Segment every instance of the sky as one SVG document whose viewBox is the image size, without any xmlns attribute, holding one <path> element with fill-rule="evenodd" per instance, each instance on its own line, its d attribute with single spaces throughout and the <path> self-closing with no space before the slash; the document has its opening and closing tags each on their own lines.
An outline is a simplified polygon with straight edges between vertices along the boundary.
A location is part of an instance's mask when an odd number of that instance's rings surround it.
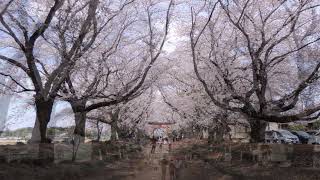
<svg viewBox="0 0 320 180">
<path fill-rule="evenodd" d="M 9 111 L 7 117 L 6 128 L 13 130 L 26 127 L 33 127 L 35 122 L 36 116 L 34 106 L 33 106 L 28 103 L 28 98 L 22 97 L 13 97 L 10 104 Z M 52 115 L 52 119 L 49 124 L 49 126 L 65 127 L 74 125 L 74 122 L 73 115 L 71 112 L 71 107 L 67 102 L 57 101 L 56 100 L 54 109 Z"/>
</svg>

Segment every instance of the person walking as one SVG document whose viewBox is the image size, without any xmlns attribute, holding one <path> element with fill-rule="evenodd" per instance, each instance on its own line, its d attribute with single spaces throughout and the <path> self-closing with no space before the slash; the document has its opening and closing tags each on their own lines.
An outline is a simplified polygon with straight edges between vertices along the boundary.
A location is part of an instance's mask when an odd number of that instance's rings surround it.
<svg viewBox="0 0 320 180">
<path fill-rule="evenodd" d="M 176 169 L 175 164 L 173 159 L 171 159 L 169 165 L 169 170 L 170 180 L 176 180 Z"/>
<path fill-rule="evenodd" d="M 151 154 L 154 154 L 156 149 L 156 143 L 157 141 L 155 137 L 153 136 L 151 139 L 151 143 L 152 147 L 151 150 Z"/>
<path fill-rule="evenodd" d="M 164 141 L 161 137 L 159 140 L 159 148 L 161 151 L 162 153 L 162 146 L 164 142 Z"/>
<path fill-rule="evenodd" d="M 171 152 L 172 148 L 172 144 L 170 140 L 168 139 L 167 138 L 168 146 L 168 152 Z"/>
</svg>

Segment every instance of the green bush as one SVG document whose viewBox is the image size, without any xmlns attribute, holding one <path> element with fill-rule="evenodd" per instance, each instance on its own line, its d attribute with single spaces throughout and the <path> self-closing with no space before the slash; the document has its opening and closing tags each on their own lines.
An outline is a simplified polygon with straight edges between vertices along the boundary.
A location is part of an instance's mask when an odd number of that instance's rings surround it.
<svg viewBox="0 0 320 180">
<path fill-rule="evenodd" d="M 292 131 L 302 131 L 306 129 L 306 127 L 304 125 L 300 124 L 295 124 L 293 125 L 289 125 L 288 129 Z"/>
</svg>

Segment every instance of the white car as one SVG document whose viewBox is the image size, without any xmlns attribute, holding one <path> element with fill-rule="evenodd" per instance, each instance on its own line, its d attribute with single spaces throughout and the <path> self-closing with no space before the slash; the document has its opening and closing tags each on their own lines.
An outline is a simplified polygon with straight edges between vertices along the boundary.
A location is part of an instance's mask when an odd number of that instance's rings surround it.
<svg viewBox="0 0 320 180">
<path fill-rule="evenodd" d="M 320 144 L 320 131 L 318 130 L 310 130 L 312 131 L 307 131 L 308 134 L 310 134 L 310 137 L 308 141 L 308 144 Z"/>
</svg>

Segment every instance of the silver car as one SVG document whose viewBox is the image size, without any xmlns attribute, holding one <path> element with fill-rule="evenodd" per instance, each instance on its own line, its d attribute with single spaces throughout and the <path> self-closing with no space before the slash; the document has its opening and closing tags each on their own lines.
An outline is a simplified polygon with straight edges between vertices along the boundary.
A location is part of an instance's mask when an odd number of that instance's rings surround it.
<svg viewBox="0 0 320 180">
<path fill-rule="evenodd" d="M 278 131 L 281 135 L 280 134 L 280 139 L 281 143 L 292 144 L 296 144 L 300 143 L 299 138 L 295 135 L 290 132 L 291 131 L 285 130 L 277 130 L 277 133 Z"/>
<path fill-rule="evenodd" d="M 292 144 L 296 144 L 300 143 L 299 138 L 295 135 L 294 135 L 290 132 L 287 130 L 274 130 L 270 131 L 266 131 L 265 136 L 265 142 L 268 143 L 279 143 Z"/>
</svg>

